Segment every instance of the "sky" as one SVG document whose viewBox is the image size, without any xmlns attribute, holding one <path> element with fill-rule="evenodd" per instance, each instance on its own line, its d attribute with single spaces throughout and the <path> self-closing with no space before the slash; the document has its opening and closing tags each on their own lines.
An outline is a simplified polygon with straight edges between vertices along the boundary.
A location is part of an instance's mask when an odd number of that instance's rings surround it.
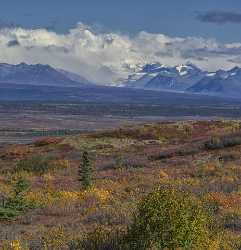
<svg viewBox="0 0 241 250">
<path fill-rule="evenodd" d="M 93 81 L 101 82 L 114 81 L 127 77 L 134 70 L 145 63 L 158 62 L 169 65 L 191 62 L 210 71 L 220 68 L 229 68 L 236 65 L 241 66 L 241 10 L 241 1 L 233 0 L 204 0 L 200 1 L 188 0 L 128 0 L 86 0 L 43 0 L 39 1 L 27 0 L 2 0 L 0 12 L 0 61 L 15 64 L 23 61 L 27 63 L 43 63 L 75 72 Z"/>
</svg>

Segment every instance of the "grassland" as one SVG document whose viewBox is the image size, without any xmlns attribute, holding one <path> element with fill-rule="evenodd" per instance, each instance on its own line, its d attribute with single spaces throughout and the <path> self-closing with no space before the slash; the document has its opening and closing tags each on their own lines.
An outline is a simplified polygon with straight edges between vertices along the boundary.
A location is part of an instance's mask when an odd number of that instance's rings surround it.
<svg viewBox="0 0 241 250">
<path fill-rule="evenodd" d="M 190 193 L 213 217 L 218 227 L 215 243 L 210 249 L 241 249 L 241 121 L 219 121 L 195 121 L 148 123 L 149 124 L 126 126 L 112 130 L 106 129 L 101 131 L 55 137 L 42 138 L 28 144 L 14 144 L 5 146 L 0 149 L 0 201 L 1 205 L 0 214 L 0 230 L 1 248 L 6 249 L 80 249 L 74 247 L 73 242 L 77 242 L 84 238 L 92 240 L 98 238 L 98 229 L 107 232 L 124 231 L 132 223 L 134 214 L 140 201 L 157 186 L 164 188 L 170 187 Z M 81 153 L 87 150 L 93 163 L 93 186 L 84 191 L 78 178 L 78 172 L 81 161 Z M 29 183 L 20 200 L 16 200 L 16 186 L 19 180 L 24 180 Z M 10 200 L 13 205 L 6 207 Z M 112 249 L 100 247 L 94 249 Z"/>
</svg>

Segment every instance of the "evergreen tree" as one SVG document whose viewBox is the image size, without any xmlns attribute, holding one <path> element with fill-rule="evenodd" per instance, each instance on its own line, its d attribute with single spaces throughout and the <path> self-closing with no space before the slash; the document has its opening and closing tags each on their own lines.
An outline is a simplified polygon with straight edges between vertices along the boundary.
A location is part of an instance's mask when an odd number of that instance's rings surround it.
<svg viewBox="0 0 241 250">
<path fill-rule="evenodd" d="M 27 203 L 24 198 L 25 193 L 29 190 L 30 186 L 29 182 L 25 179 L 23 177 L 19 177 L 15 184 L 14 183 L 13 193 L 12 197 L 9 197 L 6 202 L 5 207 L 5 208 L 12 209 L 15 211 L 20 212 L 21 212 L 30 207 L 30 204 Z"/>
<path fill-rule="evenodd" d="M 79 180 L 81 183 L 83 188 L 86 189 L 90 187 L 91 187 L 92 183 L 92 177 L 93 167 L 87 151 L 84 151 L 82 155 L 82 159 L 79 170 Z"/>
</svg>

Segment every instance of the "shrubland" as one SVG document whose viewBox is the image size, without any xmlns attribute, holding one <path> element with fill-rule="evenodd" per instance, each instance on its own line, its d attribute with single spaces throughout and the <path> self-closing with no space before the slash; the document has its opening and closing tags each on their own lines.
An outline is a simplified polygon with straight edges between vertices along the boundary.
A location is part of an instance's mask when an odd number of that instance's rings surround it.
<svg viewBox="0 0 241 250">
<path fill-rule="evenodd" d="M 241 135 L 239 121 L 221 121 L 210 121 L 170 122 L 147 124 L 99 132 L 65 136 L 61 138 L 44 138 L 28 145 L 10 145 L 0 149 L 0 241 L 1 249 L 89 249 L 97 250 L 154 249 L 206 249 L 228 250 L 241 248 Z"/>
</svg>

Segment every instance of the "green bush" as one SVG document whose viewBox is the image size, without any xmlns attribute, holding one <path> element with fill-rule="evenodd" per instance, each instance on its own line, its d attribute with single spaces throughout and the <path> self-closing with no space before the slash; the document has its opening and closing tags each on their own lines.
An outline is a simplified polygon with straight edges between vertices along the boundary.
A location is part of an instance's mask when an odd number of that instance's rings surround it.
<svg viewBox="0 0 241 250">
<path fill-rule="evenodd" d="M 208 141 L 205 144 L 205 148 L 209 150 L 221 149 L 227 147 L 231 147 L 239 145 L 241 145 L 241 137 L 238 135 L 232 135 L 228 136 L 218 137 L 213 137 Z"/>
<path fill-rule="evenodd" d="M 210 140 L 205 143 L 205 148 L 209 150 L 220 149 L 222 149 L 224 147 L 223 140 L 222 142 L 221 138 L 216 137 L 212 137 Z"/>
<path fill-rule="evenodd" d="M 29 209 L 34 208 L 34 204 L 29 204 L 24 198 L 24 194 L 28 191 L 29 187 L 29 183 L 24 179 L 23 178 L 19 178 L 14 185 L 13 190 L 13 194 L 9 197 L 8 197 L 0 208 L 0 219 L 4 220 L 13 219 L 23 212 Z"/>
<path fill-rule="evenodd" d="M 129 249 L 139 249 L 137 250 L 146 249 L 193 249 L 207 249 L 210 243 L 212 236 L 211 231 L 212 221 L 210 217 L 194 198 L 188 193 L 176 190 L 172 188 L 159 188 L 148 195 L 147 195 L 139 205 L 137 213 L 134 218 L 132 225 L 130 225 L 126 238 L 127 245 Z"/>
<path fill-rule="evenodd" d="M 17 164 L 15 171 L 23 171 L 32 172 L 38 174 L 43 174 L 51 170 L 51 161 L 54 160 L 50 157 L 47 157 L 43 155 L 33 155 L 33 156 L 20 160 Z"/>
<path fill-rule="evenodd" d="M 19 211 L 17 211 L 17 210 L 5 207 L 0 207 L 0 220 L 10 220 L 15 218 L 19 215 Z"/>
</svg>

